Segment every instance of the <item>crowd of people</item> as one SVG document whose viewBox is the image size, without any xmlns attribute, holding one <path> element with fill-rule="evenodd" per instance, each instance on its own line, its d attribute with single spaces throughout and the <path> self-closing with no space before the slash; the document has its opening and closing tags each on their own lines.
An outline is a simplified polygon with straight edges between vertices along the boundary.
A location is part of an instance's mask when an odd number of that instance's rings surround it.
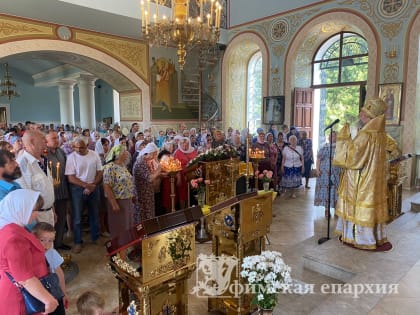
<svg viewBox="0 0 420 315">
<path fill-rule="evenodd" d="M 126 137 L 119 127 L 107 130 L 73 130 L 68 126 L 45 126 L 28 122 L 25 126 L 19 124 L 8 130 L 0 144 L 0 236 L 0 305 L 8 307 L 7 314 L 25 314 L 25 308 L 22 298 L 11 277 L 35 297 L 44 303 L 46 314 L 64 314 L 67 302 L 63 272 L 60 267 L 64 259 L 54 250 L 71 250 L 76 254 L 82 251 L 84 243 L 82 231 L 86 209 L 90 234 L 90 242 L 96 243 L 101 235 L 111 238 L 117 237 L 127 229 L 140 222 L 171 211 L 168 174 L 163 170 L 159 162 L 160 158 L 171 156 L 179 160 L 182 168 L 176 179 L 176 209 L 188 207 L 188 183 L 186 175 L 188 163 L 200 153 L 216 147 L 227 145 L 234 147 L 240 161 L 246 161 L 248 145 L 265 153 L 259 164 L 259 172 L 273 171 L 272 188 L 282 193 L 290 192 L 290 198 L 296 198 L 297 189 L 303 185 L 310 190 L 309 179 L 314 161 L 312 143 L 306 132 L 284 125 L 279 132 L 274 124 L 266 131 L 260 127 L 252 139 L 247 129 L 240 131 L 229 128 L 226 133 L 215 128 L 188 129 L 182 122 L 177 131 L 169 128 L 154 135 L 150 129 L 140 131 L 138 123 L 133 123 Z M 387 143 L 383 120 L 386 107 L 380 100 L 368 100 L 359 115 L 364 126 L 353 141 L 346 125 L 339 133 L 331 132 L 330 142 L 322 146 L 318 152 L 315 172 L 317 177 L 314 204 L 325 207 L 326 219 L 330 216 L 330 208 L 336 208 L 339 218 L 337 228 L 344 241 L 362 248 L 375 248 L 386 241 L 384 224 L 388 218 L 386 211 L 386 181 L 374 181 L 372 175 L 379 167 L 385 173 L 383 146 Z M 57 273 L 63 294 L 61 299 L 54 298 L 41 284 L 39 279 L 49 273 Z M 103 308 L 103 301 L 93 293 L 79 298 L 78 306 L 79 310 L 89 306 L 95 297 L 95 308 Z M 65 229 L 73 234 L 74 245 L 63 244 Z M 357 180 L 358 187 L 352 185 L 360 171 L 366 172 L 365 180 Z M 372 145 L 372 134 L 378 137 L 378 146 Z M 369 194 L 356 194 L 361 191 L 369 191 Z M 362 212 L 370 216 L 361 216 Z M 357 153 L 355 158 L 348 158 Z"/>
</svg>

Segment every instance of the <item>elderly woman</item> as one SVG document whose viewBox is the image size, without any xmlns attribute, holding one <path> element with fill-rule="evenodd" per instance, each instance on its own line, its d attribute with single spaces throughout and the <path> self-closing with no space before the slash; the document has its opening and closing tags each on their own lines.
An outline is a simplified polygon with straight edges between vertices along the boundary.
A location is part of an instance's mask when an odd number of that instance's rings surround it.
<svg viewBox="0 0 420 315">
<path fill-rule="evenodd" d="M 159 193 L 162 172 L 157 157 L 159 148 L 153 143 L 148 143 L 144 149 L 140 153 L 133 167 L 133 175 L 135 184 L 135 188 L 137 196 L 137 208 L 134 217 L 135 224 L 148 219 L 155 217 L 155 194 Z"/>
<path fill-rule="evenodd" d="M 103 185 L 105 194 L 107 199 L 108 211 L 108 224 L 111 238 L 115 238 L 130 227 L 134 225 L 134 213 L 133 202 L 135 202 L 135 192 L 133 178 L 127 168 L 127 165 L 130 161 L 130 154 L 124 145 L 119 144 L 111 149 L 106 158 L 106 164 L 103 169 Z"/>
<path fill-rule="evenodd" d="M 284 147 L 283 152 L 282 150 L 283 155 L 281 167 L 282 176 L 281 185 L 285 190 L 291 190 L 291 198 L 296 198 L 294 190 L 302 185 L 302 175 L 304 172 L 304 166 L 303 149 L 297 145 L 297 137 L 293 135 L 289 137 L 289 145 Z"/>
<path fill-rule="evenodd" d="M 177 181 L 177 194 L 180 208 L 183 209 L 187 206 L 188 194 L 188 185 L 187 180 L 185 174 L 186 167 L 190 161 L 196 157 L 198 153 L 190 144 L 190 139 L 186 137 L 180 139 L 179 147 L 174 154 L 174 158 L 179 160 L 181 163 L 182 171 L 178 174 Z"/>
<path fill-rule="evenodd" d="M 43 205 L 43 201 L 39 192 L 25 189 L 20 189 L 9 193 L 0 203 L 0 302 L 2 314 L 11 314 L 22 315 L 26 314 L 25 305 L 20 291 L 5 274 L 8 273 L 32 295 L 45 304 L 45 314 L 51 313 L 58 307 L 58 302 L 43 286 L 38 279 L 47 275 L 49 271 L 46 262 L 44 248 L 38 239 L 23 227 L 36 219 Z"/>
</svg>

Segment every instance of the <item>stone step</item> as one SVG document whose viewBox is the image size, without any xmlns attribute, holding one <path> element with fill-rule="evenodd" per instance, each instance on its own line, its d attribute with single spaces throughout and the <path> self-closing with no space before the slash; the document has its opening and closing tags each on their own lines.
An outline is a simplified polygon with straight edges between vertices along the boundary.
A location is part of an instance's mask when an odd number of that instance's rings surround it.
<svg viewBox="0 0 420 315">
<path fill-rule="evenodd" d="M 348 282 L 357 274 L 340 266 L 325 262 L 318 258 L 310 255 L 303 255 L 303 266 L 308 269 L 319 273 L 328 277 L 336 279 L 346 283 Z"/>
</svg>

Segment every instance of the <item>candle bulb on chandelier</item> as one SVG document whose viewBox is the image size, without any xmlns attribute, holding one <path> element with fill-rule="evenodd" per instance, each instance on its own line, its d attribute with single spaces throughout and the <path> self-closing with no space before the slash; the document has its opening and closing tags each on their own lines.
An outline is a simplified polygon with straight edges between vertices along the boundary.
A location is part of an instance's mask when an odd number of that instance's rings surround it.
<svg viewBox="0 0 420 315">
<path fill-rule="evenodd" d="M 200 14 L 199 16 L 201 20 L 203 20 L 204 8 L 203 9 L 204 1 L 202 0 L 200 0 Z"/>
<path fill-rule="evenodd" d="M 220 26 L 220 12 L 219 3 L 217 3 L 216 6 L 216 18 L 215 25 L 216 23 L 216 28 L 219 28 Z"/>
<path fill-rule="evenodd" d="M 211 4 L 210 17 L 210 25 L 214 24 L 213 23 L 213 7 L 215 0 L 211 0 Z"/>
<path fill-rule="evenodd" d="M 145 25 L 144 5 L 144 1 L 142 0 L 141 3 L 141 13 L 142 27 L 146 26 Z"/>
</svg>

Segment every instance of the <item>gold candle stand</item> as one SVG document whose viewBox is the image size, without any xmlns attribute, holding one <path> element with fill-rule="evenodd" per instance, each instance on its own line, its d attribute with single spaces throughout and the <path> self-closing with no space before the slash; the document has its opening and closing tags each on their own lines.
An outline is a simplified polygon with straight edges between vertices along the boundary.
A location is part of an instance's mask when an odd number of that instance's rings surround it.
<svg viewBox="0 0 420 315">
<path fill-rule="evenodd" d="M 179 171 L 171 171 L 167 173 L 170 177 L 170 186 L 171 192 L 170 190 L 171 204 L 171 212 L 175 212 L 176 211 L 175 206 L 175 195 L 176 197 L 175 190 L 175 178 Z"/>
</svg>

